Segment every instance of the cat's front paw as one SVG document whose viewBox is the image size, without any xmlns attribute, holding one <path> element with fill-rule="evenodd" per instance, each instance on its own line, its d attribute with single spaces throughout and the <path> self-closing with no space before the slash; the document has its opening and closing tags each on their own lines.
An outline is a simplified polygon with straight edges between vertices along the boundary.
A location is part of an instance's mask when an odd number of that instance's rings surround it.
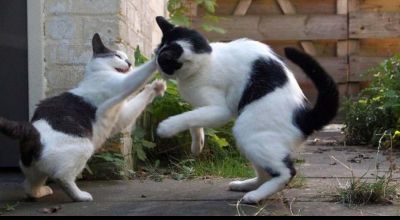
<svg viewBox="0 0 400 220">
<path fill-rule="evenodd" d="M 260 196 L 257 191 L 252 191 L 254 192 L 250 192 L 245 195 L 242 200 L 243 203 L 246 204 L 251 205 L 258 204 L 265 198 L 260 197 Z"/>
<path fill-rule="evenodd" d="M 180 132 L 182 130 L 178 128 L 180 127 L 170 119 L 168 119 L 159 124 L 157 131 L 158 136 L 162 138 L 170 138 L 174 136 Z"/>
<path fill-rule="evenodd" d="M 79 197 L 74 198 L 74 201 L 77 202 L 92 202 L 93 200 L 93 198 L 91 194 L 87 192 L 80 192 L 78 196 Z"/>
<path fill-rule="evenodd" d="M 151 86 L 156 95 L 159 96 L 163 97 L 165 93 L 165 92 L 167 89 L 167 83 L 163 80 L 155 80 L 152 84 Z"/>
</svg>

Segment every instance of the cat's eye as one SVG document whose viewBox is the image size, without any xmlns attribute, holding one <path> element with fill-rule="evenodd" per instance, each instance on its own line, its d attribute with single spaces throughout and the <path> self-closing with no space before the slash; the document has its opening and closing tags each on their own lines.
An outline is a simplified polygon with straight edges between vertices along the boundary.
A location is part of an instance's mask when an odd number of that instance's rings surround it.
<svg viewBox="0 0 400 220">
<path fill-rule="evenodd" d="M 122 57 L 120 55 L 116 54 L 115 56 L 120 59 L 122 59 Z"/>
</svg>

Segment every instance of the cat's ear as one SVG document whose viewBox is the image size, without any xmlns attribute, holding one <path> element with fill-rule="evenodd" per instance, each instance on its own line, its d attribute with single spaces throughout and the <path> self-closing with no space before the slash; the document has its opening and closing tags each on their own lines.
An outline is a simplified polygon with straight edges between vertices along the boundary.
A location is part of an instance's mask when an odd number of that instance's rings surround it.
<svg viewBox="0 0 400 220">
<path fill-rule="evenodd" d="M 156 18 L 157 23 L 161 30 L 162 30 L 163 34 L 167 34 L 170 31 L 176 26 L 174 25 L 168 21 L 168 20 L 161 16 L 159 16 L 157 17 Z"/>
<path fill-rule="evenodd" d="M 99 34 L 97 32 L 92 39 L 92 43 L 93 51 L 94 55 L 99 54 L 104 54 L 112 52 L 112 51 L 105 46 Z"/>
</svg>

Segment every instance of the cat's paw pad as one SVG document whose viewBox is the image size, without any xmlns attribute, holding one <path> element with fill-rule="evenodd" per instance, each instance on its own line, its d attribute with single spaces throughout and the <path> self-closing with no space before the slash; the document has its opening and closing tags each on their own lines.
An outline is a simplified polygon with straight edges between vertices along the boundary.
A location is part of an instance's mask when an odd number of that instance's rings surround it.
<svg viewBox="0 0 400 220">
<path fill-rule="evenodd" d="M 165 81 L 163 80 L 155 80 L 152 84 L 152 86 L 151 86 L 154 91 L 155 92 L 157 96 L 162 96 L 160 97 L 164 96 L 165 92 L 167 89 L 167 85 Z"/>
<path fill-rule="evenodd" d="M 251 205 L 258 204 L 264 199 L 260 197 L 256 191 L 252 191 L 254 192 L 247 193 L 244 197 L 243 196 L 242 203 Z"/>
<path fill-rule="evenodd" d="M 93 200 L 93 198 L 91 194 L 86 192 L 80 192 L 78 198 L 73 199 L 76 201 L 74 202 L 92 202 Z"/>
</svg>

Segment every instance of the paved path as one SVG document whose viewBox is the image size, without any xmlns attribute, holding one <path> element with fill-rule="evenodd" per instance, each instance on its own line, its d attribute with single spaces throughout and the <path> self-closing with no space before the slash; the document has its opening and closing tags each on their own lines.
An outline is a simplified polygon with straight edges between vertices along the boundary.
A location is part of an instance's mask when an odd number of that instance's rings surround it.
<svg viewBox="0 0 400 220">
<path fill-rule="evenodd" d="M 385 170 L 388 166 L 384 156 L 377 157 L 375 150 L 365 148 L 351 147 L 305 146 L 299 153 L 299 158 L 303 158 L 306 162 L 299 166 L 300 174 L 305 178 L 305 185 L 300 189 L 287 189 L 275 197 L 267 201 L 264 208 L 241 205 L 237 207 L 237 201 L 244 195 L 241 193 L 229 192 L 226 187 L 231 180 L 225 179 L 216 179 L 185 181 L 166 180 L 160 183 L 147 181 L 80 182 L 79 185 L 94 196 L 96 202 L 90 203 L 73 203 L 55 186 L 55 195 L 33 203 L 24 201 L 24 195 L 20 186 L 22 178 L 19 174 L 7 173 L 0 173 L 0 207 L 17 205 L 9 211 L 2 214 L 7 215 L 119 215 L 146 216 L 150 215 L 163 216 L 179 215 L 192 216 L 251 215 L 322 215 L 400 215 L 400 206 L 396 205 L 383 206 L 383 205 L 358 208 L 348 208 L 334 201 L 334 194 L 339 182 L 345 183 L 351 173 L 339 163 L 331 158 L 333 157 L 353 168 L 355 175 L 361 176 L 367 173 L 366 178 L 373 178 L 375 164 L 377 159 L 382 162 L 381 169 Z M 51 208 L 60 208 L 55 214 L 47 214 L 43 212 Z M 394 177 L 400 179 L 400 174 L 396 173 Z M 400 158 L 399 153 L 396 158 Z"/>
</svg>

